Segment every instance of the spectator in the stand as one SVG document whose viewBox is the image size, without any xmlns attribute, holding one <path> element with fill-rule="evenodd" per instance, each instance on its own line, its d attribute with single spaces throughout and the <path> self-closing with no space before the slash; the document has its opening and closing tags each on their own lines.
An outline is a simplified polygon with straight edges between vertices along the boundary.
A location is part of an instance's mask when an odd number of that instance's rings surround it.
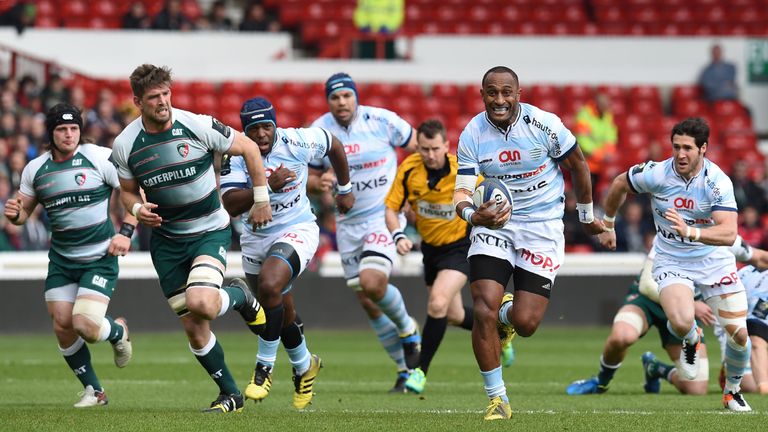
<svg viewBox="0 0 768 432">
<path fill-rule="evenodd" d="M 93 109 L 89 110 L 86 116 L 86 125 L 88 125 L 85 136 L 93 140 L 93 142 L 101 146 L 110 146 L 112 141 L 122 130 L 121 116 L 116 110 L 114 94 L 110 91 L 105 89 L 100 92 L 97 103 Z"/>
<path fill-rule="evenodd" d="M 404 10 L 405 6 L 405 0 L 358 0 L 356 8 L 354 12 L 354 25 L 360 32 L 367 33 L 378 33 L 388 35 L 395 33 L 400 29 L 403 23 L 405 14 Z M 362 40 L 357 43 L 357 57 L 362 58 L 376 58 L 376 42 L 371 40 Z M 385 41 L 385 58 L 395 58 L 394 40 L 389 40 Z"/>
<path fill-rule="evenodd" d="M 722 56 L 723 52 L 722 47 L 718 44 L 714 44 L 711 48 L 711 62 L 705 66 L 700 75 L 698 82 L 701 88 L 703 96 L 707 101 L 712 102 L 723 100 L 731 100 L 738 99 L 738 89 L 736 83 L 736 67 L 733 63 L 725 61 Z"/>
<path fill-rule="evenodd" d="M 36 14 L 36 9 L 35 2 L 30 0 L 6 0 L 0 2 L 0 26 L 14 26 L 20 35 L 25 28 L 34 25 Z"/>
<path fill-rule="evenodd" d="M 200 19 L 199 27 L 210 30 L 225 31 L 233 30 L 234 26 L 233 22 L 227 13 L 226 5 L 224 0 L 217 0 L 212 3 L 211 8 L 207 16 Z"/>
<path fill-rule="evenodd" d="M 48 143 L 48 136 L 45 125 L 45 118 L 42 113 L 38 113 L 33 116 L 31 124 L 31 127 L 28 138 L 30 139 L 30 145 L 35 147 L 38 152 L 43 148 L 46 143 Z"/>
<path fill-rule="evenodd" d="M 69 96 L 63 79 L 57 74 L 52 74 L 42 91 L 41 96 L 44 111 L 46 111 L 59 103 L 69 101 Z"/>
<path fill-rule="evenodd" d="M 83 88 L 79 86 L 74 86 L 69 89 L 69 103 L 82 111 L 86 109 L 85 92 Z"/>
<path fill-rule="evenodd" d="M 394 33 L 398 31 L 402 25 L 404 18 L 404 0 L 358 0 L 354 15 L 354 25 L 361 31 L 365 32 Z"/>
<path fill-rule="evenodd" d="M 177 30 L 186 31 L 194 29 L 194 24 L 182 11 L 182 7 L 181 0 L 166 0 L 164 8 L 155 16 L 152 25 L 152 29 L 157 30 Z"/>
<path fill-rule="evenodd" d="M 581 108 L 577 115 L 576 120 L 575 134 L 580 147 L 588 163 L 592 177 L 592 184 L 596 185 L 604 171 L 605 164 L 611 161 L 615 156 L 618 133 L 611 109 L 610 97 L 603 93 L 598 93 L 593 101 L 590 101 Z"/>
<path fill-rule="evenodd" d="M 244 10 L 243 19 L 239 27 L 239 31 L 250 31 L 273 32 L 280 31 L 280 26 L 278 22 L 269 17 L 263 5 L 257 1 L 247 3 Z"/>
<path fill-rule="evenodd" d="M 748 205 L 756 208 L 758 212 L 763 212 L 768 211 L 768 203 L 765 196 L 765 191 L 753 180 L 749 177 L 749 166 L 746 161 L 741 160 L 734 163 L 732 172 L 730 176 L 733 184 L 735 198 L 739 208 L 744 208 Z"/>
<path fill-rule="evenodd" d="M 739 220 L 738 233 L 743 239 L 748 244 L 764 248 L 765 232 L 761 224 L 760 215 L 757 209 L 750 205 L 743 207 Z"/>
<path fill-rule="evenodd" d="M 8 222 L 4 215 L 0 214 L 0 252 L 18 250 L 14 243 L 14 238 L 20 227 L 16 227 Z M 0 203 L 0 207 L 4 207 L 6 202 L 11 196 L 11 188 L 7 169 L 0 163 Z M 2 161 L 2 156 L 0 153 L 0 162 Z"/>
<path fill-rule="evenodd" d="M 624 213 L 622 217 L 617 218 L 615 227 L 617 240 L 617 246 L 615 250 L 625 252 L 635 252 L 644 253 L 647 251 L 646 246 L 646 238 L 649 233 L 655 233 L 655 230 L 649 219 L 644 217 L 644 210 L 642 204 L 637 201 L 632 201 L 627 203 L 624 209 Z"/>
<path fill-rule="evenodd" d="M 151 26 L 151 20 L 142 1 L 133 1 L 129 10 L 122 18 L 121 25 L 123 29 L 149 29 Z"/>
<path fill-rule="evenodd" d="M 13 137 L 16 133 L 16 117 L 13 113 L 5 112 L 0 117 L 0 137 Z"/>
<path fill-rule="evenodd" d="M 21 182 L 21 175 L 24 168 L 27 162 L 26 156 L 23 152 L 19 151 L 13 151 L 10 155 L 8 161 L 9 174 L 9 178 L 11 182 L 12 187 L 14 190 L 18 189 Z"/>
<path fill-rule="evenodd" d="M 19 82 L 19 89 L 17 95 L 17 101 L 20 106 L 29 109 L 36 109 L 33 106 L 35 100 L 39 98 L 40 90 L 36 79 L 30 75 L 24 75 Z"/>
</svg>

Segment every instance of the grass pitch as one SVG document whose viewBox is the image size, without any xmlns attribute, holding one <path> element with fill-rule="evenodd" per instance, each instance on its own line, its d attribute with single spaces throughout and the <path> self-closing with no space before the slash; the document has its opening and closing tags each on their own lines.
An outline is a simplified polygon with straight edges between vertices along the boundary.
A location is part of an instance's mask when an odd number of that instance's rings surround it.
<svg viewBox="0 0 768 432">
<path fill-rule="evenodd" d="M 449 431 L 501 430 L 540 431 L 718 430 L 762 427 L 768 420 L 768 397 L 756 395 L 745 396 L 755 411 L 744 415 L 723 411 L 717 382 L 719 352 L 710 334 L 710 394 L 706 396 L 681 396 L 665 381 L 660 395 L 644 395 L 640 355 L 647 349 L 664 358 L 655 330 L 633 347 L 606 395 L 568 396 L 563 392 L 569 381 L 594 375 L 608 328 L 543 328 L 532 338 L 515 340 L 517 361 L 503 373 L 514 413 L 511 421 L 483 422 L 482 417 L 487 401 L 471 349 L 469 332 L 450 328 L 431 367 L 424 395 L 401 395 L 387 394 L 395 379 L 395 368 L 370 331 L 307 331 L 309 348 L 322 357 L 325 365 L 317 380 L 313 404 L 305 412 L 297 412 L 290 406 L 293 389 L 287 357 L 281 347 L 270 396 L 258 405 L 249 400 L 241 414 L 205 415 L 198 412 L 215 398 L 218 390 L 189 351 L 183 333 L 133 333 L 134 359 L 124 370 L 114 368 L 110 346 L 105 343 L 90 347 L 95 367 L 111 401 L 108 406 L 77 410 L 73 406 L 81 387 L 60 356 L 53 335 L 0 335 L 0 431 L 246 431 Z M 227 362 L 242 389 L 247 384 L 255 362 L 256 340 L 249 332 L 216 333 L 226 352 Z"/>
</svg>

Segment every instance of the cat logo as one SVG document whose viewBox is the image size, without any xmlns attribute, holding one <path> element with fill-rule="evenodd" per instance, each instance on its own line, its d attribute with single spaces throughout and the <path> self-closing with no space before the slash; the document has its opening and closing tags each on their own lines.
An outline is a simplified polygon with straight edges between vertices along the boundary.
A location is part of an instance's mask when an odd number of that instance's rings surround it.
<svg viewBox="0 0 768 432">
<path fill-rule="evenodd" d="M 75 180 L 78 186 L 82 186 L 85 184 L 86 180 L 86 174 L 81 172 L 82 173 L 77 173 L 75 176 Z"/>
<path fill-rule="evenodd" d="M 173 129 L 172 130 L 172 136 L 182 136 L 183 134 L 183 130 L 179 128 L 175 128 Z"/>
<path fill-rule="evenodd" d="M 189 151 L 189 144 L 185 143 L 179 143 L 177 146 L 177 150 L 180 155 L 184 158 L 188 157 Z"/>
</svg>

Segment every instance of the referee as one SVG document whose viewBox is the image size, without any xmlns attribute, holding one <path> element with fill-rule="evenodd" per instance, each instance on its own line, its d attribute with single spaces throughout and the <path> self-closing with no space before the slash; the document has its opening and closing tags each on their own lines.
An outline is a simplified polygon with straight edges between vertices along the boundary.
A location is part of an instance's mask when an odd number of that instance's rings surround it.
<svg viewBox="0 0 768 432">
<path fill-rule="evenodd" d="M 408 391 L 420 393 L 424 390 L 428 369 L 445 333 L 448 323 L 470 330 L 473 324 L 472 308 L 463 306 L 460 290 L 466 284 L 469 273 L 467 255 L 470 244 L 468 237 L 468 225 L 464 220 L 456 216 L 453 203 L 453 194 L 458 165 L 456 156 L 450 153 L 444 125 L 439 120 L 426 120 L 417 129 L 417 152 L 406 158 L 400 165 L 394 182 L 386 198 L 386 224 L 394 239 L 398 253 L 405 256 L 414 246 L 401 229 L 398 215 L 408 203 L 416 217 L 416 229 L 422 238 L 421 249 L 423 254 L 424 276 L 429 294 L 427 309 L 427 318 L 422 335 L 422 346 L 419 365 L 410 375 L 405 385 Z M 502 362 L 507 366 L 512 362 L 514 354 L 510 343 L 503 351 Z"/>
</svg>

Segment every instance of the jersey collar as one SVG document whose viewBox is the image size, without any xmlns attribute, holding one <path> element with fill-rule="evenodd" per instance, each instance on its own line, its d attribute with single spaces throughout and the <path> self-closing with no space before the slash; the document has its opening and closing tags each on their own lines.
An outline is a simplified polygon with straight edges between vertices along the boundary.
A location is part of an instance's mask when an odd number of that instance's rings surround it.
<svg viewBox="0 0 768 432">
<path fill-rule="evenodd" d="M 491 121 L 488 116 L 487 111 L 484 111 L 484 117 L 487 123 L 496 130 L 507 138 L 510 131 L 516 126 L 518 122 L 521 117 L 522 112 L 522 108 L 518 102 L 518 111 L 516 116 L 507 128 L 503 129 L 498 126 Z"/>
</svg>

